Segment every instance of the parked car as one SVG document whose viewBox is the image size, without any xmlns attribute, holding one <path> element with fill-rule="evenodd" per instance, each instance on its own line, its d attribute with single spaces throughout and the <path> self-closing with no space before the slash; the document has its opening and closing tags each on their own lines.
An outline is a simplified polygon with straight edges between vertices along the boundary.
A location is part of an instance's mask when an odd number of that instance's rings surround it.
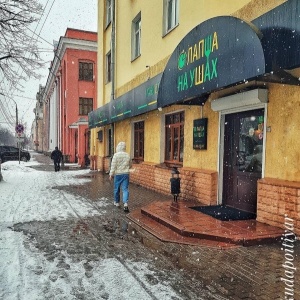
<svg viewBox="0 0 300 300">
<path fill-rule="evenodd" d="M 19 160 L 19 148 L 11 146 L 0 146 L 0 158 L 2 163 L 6 161 L 13 160 Z M 25 150 L 21 149 L 20 152 L 20 160 L 25 162 L 29 161 L 31 157 L 29 152 Z"/>
</svg>

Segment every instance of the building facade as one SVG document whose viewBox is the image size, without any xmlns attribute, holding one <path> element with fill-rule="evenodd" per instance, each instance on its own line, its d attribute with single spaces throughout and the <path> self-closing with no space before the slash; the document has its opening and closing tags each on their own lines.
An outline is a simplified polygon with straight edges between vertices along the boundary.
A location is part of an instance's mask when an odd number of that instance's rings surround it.
<svg viewBox="0 0 300 300">
<path fill-rule="evenodd" d="M 134 163 L 134 171 L 131 175 L 131 181 L 169 195 L 171 171 L 175 167 L 179 170 L 181 179 L 181 199 L 194 199 L 205 205 L 223 204 L 256 214 L 258 221 L 284 228 L 285 217 L 292 219 L 296 233 L 300 233 L 300 161 L 299 154 L 300 140 L 299 91 L 300 60 L 298 55 L 300 36 L 300 4 L 297 0 L 283 1 L 211 1 L 207 2 L 171 0 L 157 1 L 125 1 L 103 0 L 99 2 L 98 55 L 98 108 L 89 114 L 89 127 L 91 131 L 91 168 L 107 172 L 114 147 L 120 140 L 125 141 Z"/>
<path fill-rule="evenodd" d="M 35 118 L 33 123 L 32 126 L 32 139 L 31 137 L 32 142 L 32 146 L 35 151 L 39 152 L 43 152 L 43 132 L 44 134 L 43 125 L 43 111 L 44 107 L 42 99 L 44 92 L 44 87 L 41 85 L 39 85 L 39 90 L 36 95 L 36 106 L 34 109 Z"/>
<path fill-rule="evenodd" d="M 90 154 L 88 120 L 88 113 L 92 111 L 97 107 L 96 103 L 97 53 L 97 33 L 67 28 L 65 36 L 61 37 L 54 51 L 54 58 L 49 70 L 49 74 L 43 95 L 44 111 L 43 125 L 44 131 L 44 137 L 43 144 L 44 152 L 52 152 L 57 145 L 63 153 L 66 162 L 77 163 L 81 166 L 85 166 L 86 157 Z"/>
</svg>

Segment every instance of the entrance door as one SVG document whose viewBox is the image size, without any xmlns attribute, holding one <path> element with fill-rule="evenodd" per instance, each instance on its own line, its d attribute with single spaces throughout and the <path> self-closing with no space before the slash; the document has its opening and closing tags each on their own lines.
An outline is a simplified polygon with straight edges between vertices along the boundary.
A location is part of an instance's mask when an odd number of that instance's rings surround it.
<svg viewBox="0 0 300 300">
<path fill-rule="evenodd" d="M 257 203 L 257 180 L 261 178 L 262 172 L 263 135 L 264 109 L 250 111 L 225 115 L 224 146 L 223 173 L 223 204 L 249 212 L 256 213 Z"/>
</svg>

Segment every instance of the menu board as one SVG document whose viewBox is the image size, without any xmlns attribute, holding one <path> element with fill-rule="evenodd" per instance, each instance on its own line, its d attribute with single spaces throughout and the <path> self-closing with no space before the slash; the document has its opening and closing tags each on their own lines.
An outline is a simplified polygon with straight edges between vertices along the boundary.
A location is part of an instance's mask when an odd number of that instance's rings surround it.
<svg viewBox="0 0 300 300">
<path fill-rule="evenodd" d="M 203 118 L 201 119 L 197 119 L 193 121 L 193 149 L 199 150 L 203 150 L 207 149 L 207 124 L 208 120 L 207 118 Z"/>
</svg>

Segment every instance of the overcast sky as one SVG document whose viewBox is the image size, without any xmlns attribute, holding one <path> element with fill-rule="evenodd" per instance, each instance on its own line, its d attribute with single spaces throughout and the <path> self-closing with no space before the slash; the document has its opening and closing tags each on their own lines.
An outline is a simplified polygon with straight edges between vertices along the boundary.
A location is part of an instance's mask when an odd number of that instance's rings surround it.
<svg viewBox="0 0 300 300">
<path fill-rule="evenodd" d="M 29 134 L 34 116 L 33 110 L 35 106 L 36 93 L 38 92 L 39 84 L 45 85 L 47 80 L 48 72 L 49 74 L 48 68 L 53 57 L 53 40 L 59 41 L 60 36 L 64 36 L 67 27 L 72 28 L 90 31 L 97 31 L 97 0 L 87 0 L 83 1 L 79 0 L 38 0 L 45 7 L 43 16 L 41 18 L 38 24 L 33 24 L 33 30 L 37 27 L 36 32 L 40 37 L 40 46 L 44 52 L 42 52 L 42 58 L 47 62 L 44 68 L 40 70 L 41 78 L 40 80 L 30 79 L 22 85 L 24 86 L 23 92 L 17 91 L 7 91 L 8 93 L 12 93 L 12 97 L 15 101 L 17 103 L 19 115 L 19 121 L 26 125 L 26 133 Z M 9 100 L 12 106 L 7 108 L 9 114 L 13 116 L 15 121 L 15 103 L 11 100 Z M 3 120 L 0 115 L 0 120 Z"/>
</svg>

